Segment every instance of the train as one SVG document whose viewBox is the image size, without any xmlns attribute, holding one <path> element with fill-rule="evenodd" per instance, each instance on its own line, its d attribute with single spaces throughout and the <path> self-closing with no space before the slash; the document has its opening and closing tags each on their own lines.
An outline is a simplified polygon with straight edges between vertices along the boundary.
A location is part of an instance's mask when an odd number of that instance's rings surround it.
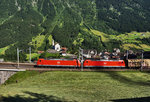
<svg viewBox="0 0 150 102">
<path fill-rule="evenodd" d="M 39 67 L 63 67 L 67 68 L 65 67 L 74 68 L 78 68 L 82 67 L 87 68 L 125 68 L 126 66 L 126 64 L 124 60 L 106 60 L 102 59 L 104 60 L 96 59 L 85 59 L 82 64 L 78 59 L 45 59 L 41 58 L 39 59 L 38 60 L 36 66 Z"/>
<path fill-rule="evenodd" d="M 61 67 L 78 68 L 82 67 L 87 68 L 150 68 L 150 52 L 146 51 L 148 52 L 134 54 L 132 53 L 133 54 L 128 54 L 128 57 L 127 54 L 121 54 L 125 56 L 114 56 L 110 57 L 110 55 L 103 58 L 84 58 L 81 60 L 76 59 L 78 58 L 63 59 L 65 58 L 56 59 L 48 58 L 46 59 L 42 58 L 38 59 L 36 66 L 37 67 Z"/>
</svg>

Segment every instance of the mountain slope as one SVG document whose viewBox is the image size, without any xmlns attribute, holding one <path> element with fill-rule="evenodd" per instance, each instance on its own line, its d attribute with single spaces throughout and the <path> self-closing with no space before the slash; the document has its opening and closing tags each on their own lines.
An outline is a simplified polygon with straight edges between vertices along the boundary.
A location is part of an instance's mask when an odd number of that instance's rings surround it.
<svg viewBox="0 0 150 102">
<path fill-rule="evenodd" d="M 95 49 L 100 50 L 107 49 L 111 50 L 115 47 L 119 47 L 124 50 L 129 48 L 138 49 L 133 47 L 124 47 L 124 44 L 135 44 L 139 49 L 143 49 L 138 42 L 135 43 L 131 41 L 126 43 L 121 40 L 124 36 L 119 36 L 120 34 L 125 35 L 128 33 L 133 31 L 144 32 L 150 31 L 150 1 L 146 0 L 113 0 L 114 1 L 106 0 L 47 0 L 26 0 L 22 1 L 18 0 L 6 0 L 8 1 L 2 0 L 0 2 L 0 14 L 1 12 L 0 19 L 0 48 L 2 48 L 14 44 L 11 49 L 16 49 L 17 46 L 22 49 L 26 49 L 30 46 L 32 46 L 33 50 L 45 50 L 51 47 L 50 41 L 48 39 L 51 35 L 53 39 L 60 44 L 69 48 L 69 50 L 76 51 L 80 45 L 81 46 L 86 49 Z M 40 47 L 34 46 L 38 41 L 34 40 L 32 39 L 38 36 L 44 36 L 44 39 Z M 147 46 L 149 43 L 149 36 L 142 38 L 135 38 L 135 40 L 140 40 L 140 44 L 144 44 Z M 95 34 L 94 30 L 97 32 L 105 32 L 101 35 Z M 118 39 L 111 39 L 112 36 L 116 37 L 117 36 L 121 37 Z M 106 37 L 107 41 L 103 41 L 103 35 Z M 145 33 L 143 34 L 149 35 L 149 33 Z M 143 39 L 147 39 L 144 42 Z M 9 48 L 7 52 L 10 52 Z"/>
</svg>

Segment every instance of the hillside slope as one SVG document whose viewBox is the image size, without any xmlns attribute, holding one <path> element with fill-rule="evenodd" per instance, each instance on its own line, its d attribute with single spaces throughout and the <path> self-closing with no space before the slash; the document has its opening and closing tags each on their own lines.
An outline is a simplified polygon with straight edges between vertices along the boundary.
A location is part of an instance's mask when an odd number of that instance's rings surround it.
<svg viewBox="0 0 150 102">
<path fill-rule="evenodd" d="M 3 102 L 94 102 L 123 102 L 139 102 L 137 101 L 144 102 L 148 102 L 149 100 L 150 92 L 149 94 L 150 88 L 150 74 L 145 72 L 91 72 L 73 72 L 63 71 L 59 72 L 59 71 L 44 72 L 40 73 L 39 71 L 27 71 L 25 72 L 19 72 L 10 78 L 5 84 L 0 86 L 0 101 Z"/>
<path fill-rule="evenodd" d="M 149 35 L 150 27 L 150 0 L 126 0 L 128 1 L 120 0 L 121 1 L 115 0 L 112 1 L 108 0 L 51 0 L 26 0 L 22 1 L 16 0 L 0 0 L 0 14 L 1 12 L 0 19 L 0 48 L 2 48 L 13 44 L 12 48 L 9 49 L 5 52 L 9 52 L 16 49 L 16 47 L 26 49 L 30 46 L 32 46 L 33 50 L 45 50 L 51 47 L 51 42 L 48 37 L 51 36 L 55 41 L 60 43 L 63 46 L 65 46 L 74 51 L 80 46 L 87 49 L 95 49 L 99 50 L 106 49 L 112 50 L 113 47 L 119 47 L 123 49 L 133 48 L 134 49 L 144 49 L 138 44 L 145 44 L 147 47 L 149 43 L 149 36 L 144 37 L 143 39 L 139 38 L 135 38 L 135 40 L 140 40 L 140 43 L 130 42 L 123 43 L 122 40 L 115 39 L 111 39 L 112 36 L 119 36 L 120 34 L 125 35 L 130 32 L 135 31 L 141 32 Z M 38 44 L 38 48 L 36 45 L 38 41 L 32 39 L 39 36 L 44 36 L 44 40 Z M 126 48 L 123 44 L 133 44 L 138 47 L 136 48 L 133 46 Z M 103 33 L 101 35 L 96 35 L 94 31 Z M 107 41 L 103 41 L 104 36 L 106 37 Z"/>
</svg>

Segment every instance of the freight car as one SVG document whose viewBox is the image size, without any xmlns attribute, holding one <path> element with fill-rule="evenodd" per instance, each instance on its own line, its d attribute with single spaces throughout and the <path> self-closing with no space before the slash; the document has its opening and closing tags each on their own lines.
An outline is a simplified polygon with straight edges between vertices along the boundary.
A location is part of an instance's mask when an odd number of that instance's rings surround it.
<svg viewBox="0 0 150 102">
<path fill-rule="evenodd" d="M 128 59 L 128 68 L 142 68 L 140 67 L 145 68 L 148 69 L 146 68 L 150 69 L 150 59 Z"/>
</svg>

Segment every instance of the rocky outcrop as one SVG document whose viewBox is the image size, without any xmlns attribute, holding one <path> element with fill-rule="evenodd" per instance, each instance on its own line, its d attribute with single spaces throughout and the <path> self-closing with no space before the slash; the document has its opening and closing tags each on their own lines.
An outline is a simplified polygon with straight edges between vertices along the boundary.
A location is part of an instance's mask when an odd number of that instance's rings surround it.
<svg viewBox="0 0 150 102">
<path fill-rule="evenodd" d="M 2 84 L 9 78 L 17 72 L 9 71 L 0 71 L 0 84 Z"/>
</svg>

